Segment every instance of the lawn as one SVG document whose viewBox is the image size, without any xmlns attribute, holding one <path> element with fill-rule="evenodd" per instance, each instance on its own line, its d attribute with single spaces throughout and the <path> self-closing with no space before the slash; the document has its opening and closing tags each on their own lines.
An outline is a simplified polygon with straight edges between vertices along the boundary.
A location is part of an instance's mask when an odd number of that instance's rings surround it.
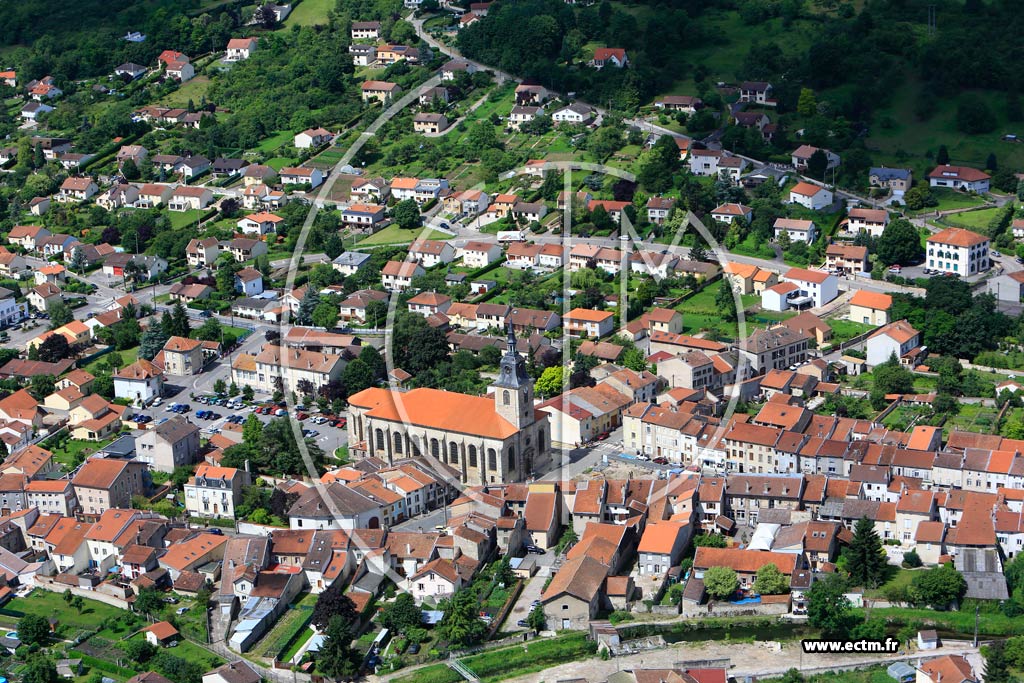
<svg viewBox="0 0 1024 683">
<path fill-rule="evenodd" d="M 255 149 L 260 152 L 267 153 L 271 153 L 275 151 L 283 145 L 291 145 L 294 140 L 294 134 L 290 131 L 281 131 L 262 141 Z"/>
<path fill-rule="evenodd" d="M 959 227 L 963 227 L 976 231 L 986 229 L 994 217 L 1002 213 L 1003 209 L 996 207 L 981 209 L 951 215 L 944 218 L 942 222 Z"/>
<path fill-rule="evenodd" d="M 773 260 L 775 257 L 775 253 L 771 246 L 764 242 L 757 244 L 752 233 L 742 242 L 734 246 L 730 251 L 736 254 L 757 258 Z"/>
<path fill-rule="evenodd" d="M 67 626 L 74 630 L 86 630 L 93 631 L 99 629 L 101 623 L 108 618 L 118 616 L 123 610 L 86 598 L 82 612 L 72 609 L 64 602 L 62 594 L 41 589 L 36 589 L 27 596 L 11 600 L 5 607 L 6 611 L 39 615 L 48 618 L 56 615 L 61 625 Z"/>
<path fill-rule="evenodd" d="M 166 214 L 172 228 L 176 230 L 189 226 L 197 222 L 201 217 L 207 213 L 207 210 L 189 210 L 181 212 L 175 211 L 170 211 Z"/>
<path fill-rule="evenodd" d="M 885 426 L 890 429 L 902 431 L 906 430 L 912 425 L 927 424 L 926 418 L 932 414 L 931 409 L 921 406 L 900 406 L 888 414 L 882 421 Z M 919 421 L 925 417 L 925 421 Z"/>
<path fill-rule="evenodd" d="M 831 319 L 826 321 L 833 331 L 833 335 L 832 344 L 838 344 L 844 342 L 865 332 L 875 329 L 873 325 L 838 319 Z"/>
<path fill-rule="evenodd" d="M 180 86 L 176 90 L 160 100 L 158 104 L 183 108 L 187 107 L 191 101 L 193 105 L 198 105 L 207 93 L 210 87 L 210 79 L 205 76 L 199 75 Z"/>
<path fill-rule="evenodd" d="M 489 683 L 544 670 L 560 664 L 590 658 L 596 651 L 596 643 L 587 640 L 585 633 L 576 632 L 558 636 L 554 638 L 537 640 L 507 648 L 500 648 L 463 658 L 459 661 L 485 683 Z M 458 683 L 464 679 L 444 664 L 435 664 L 394 679 L 392 683 Z"/>
<path fill-rule="evenodd" d="M 711 285 L 675 307 L 683 314 L 683 333 L 688 334 L 697 334 L 703 332 L 711 332 L 715 338 L 733 340 L 739 336 L 738 323 L 723 320 L 715 303 L 718 285 Z M 747 335 L 751 333 L 755 328 L 766 327 L 770 321 L 768 317 L 758 321 L 760 314 L 752 314 L 746 318 Z M 742 295 L 741 300 L 745 310 L 759 303 L 761 299 L 755 295 Z"/>
<path fill-rule="evenodd" d="M 117 354 L 121 359 L 122 363 L 122 367 L 129 365 L 137 360 L 139 347 L 132 347 L 134 348 L 111 352 Z M 94 375 L 101 373 L 101 366 L 105 365 L 112 354 L 104 354 L 84 367 L 84 369 Z"/>
<path fill-rule="evenodd" d="M 410 243 L 418 238 L 429 239 L 449 239 L 449 234 L 433 230 L 426 231 L 430 234 L 422 235 L 423 231 L 421 228 L 406 230 L 399 228 L 396 224 L 392 224 L 358 242 L 354 247 L 376 246 L 392 244 L 399 244 Z"/>
<path fill-rule="evenodd" d="M 294 165 L 295 161 L 291 158 L 281 157 L 273 157 L 266 160 L 266 165 L 270 166 L 276 171 L 280 171 L 281 168 Z"/>
<path fill-rule="evenodd" d="M 294 25 L 303 26 L 308 26 L 316 24 L 327 24 L 327 13 L 335 7 L 335 2 L 332 0 L 302 0 L 294 9 L 285 21 L 284 26 L 288 28 Z"/>
<path fill-rule="evenodd" d="M 54 455 L 55 460 L 60 463 L 65 471 L 71 471 L 87 457 L 110 443 L 114 439 L 110 438 L 100 442 L 70 439 L 58 448 L 53 448 L 47 447 Z"/>
<path fill-rule="evenodd" d="M 169 650 L 170 653 L 182 659 L 198 663 L 207 671 L 215 668 L 224 663 L 223 659 L 199 646 L 187 640 L 179 639 L 177 645 L 173 648 Z M 131 641 L 145 638 L 144 634 L 139 633 L 126 640 Z"/>
<path fill-rule="evenodd" d="M 875 589 L 864 589 L 864 596 L 878 599 L 882 598 L 887 590 L 894 587 L 908 587 L 919 571 L 911 570 L 903 568 L 893 568 L 896 570 L 889 579 L 882 585 Z"/>
</svg>

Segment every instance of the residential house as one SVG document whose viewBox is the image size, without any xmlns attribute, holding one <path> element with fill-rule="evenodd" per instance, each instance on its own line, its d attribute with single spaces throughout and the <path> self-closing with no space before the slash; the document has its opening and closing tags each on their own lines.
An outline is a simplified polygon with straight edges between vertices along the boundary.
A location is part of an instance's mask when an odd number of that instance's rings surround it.
<svg viewBox="0 0 1024 683">
<path fill-rule="evenodd" d="M 372 230 L 378 226 L 386 222 L 386 210 L 384 206 L 373 204 L 352 204 L 341 211 L 342 222 L 346 225 L 351 226 L 356 228 Z"/>
<path fill-rule="evenodd" d="M 809 244 L 813 242 L 817 236 L 817 229 L 813 221 L 801 219 L 790 219 L 781 217 L 775 220 L 774 227 L 776 241 L 785 232 L 791 242 L 803 242 Z"/>
<path fill-rule="evenodd" d="M 164 372 L 157 366 L 148 360 L 139 357 L 135 362 L 116 371 L 113 377 L 115 398 L 131 399 L 136 405 L 147 405 L 153 400 L 163 395 Z"/>
<path fill-rule="evenodd" d="M 422 134 L 430 134 L 435 135 L 448 128 L 449 122 L 446 116 L 442 114 L 429 112 L 419 112 L 413 118 L 413 128 L 414 132 Z"/>
<path fill-rule="evenodd" d="M 847 231 L 854 234 L 864 233 L 865 232 L 876 238 L 881 236 L 888 224 L 889 216 L 888 211 L 881 209 L 854 208 L 849 211 L 848 220 Z"/>
<path fill-rule="evenodd" d="M 321 185 L 324 179 L 324 175 L 319 168 L 294 167 L 284 167 L 279 170 L 280 181 L 284 185 L 308 185 L 313 189 Z"/>
<path fill-rule="evenodd" d="M 243 296 L 248 297 L 256 296 L 264 292 L 264 286 L 262 273 L 254 268 L 250 267 L 246 267 L 235 273 L 234 278 L 234 290 Z"/>
<path fill-rule="evenodd" d="M 918 357 L 925 354 L 926 348 L 921 346 L 922 337 L 920 332 L 915 329 L 905 320 L 891 322 L 875 331 L 866 341 L 866 361 L 869 369 L 886 362 L 894 356 L 903 364 L 912 368 L 916 366 Z"/>
<path fill-rule="evenodd" d="M 72 176 L 65 179 L 61 185 L 56 199 L 58 202 L 65 203 L 85 201 L 91 198 L 97 193 L 99 189 L 95 182 L 90 177 L 76 177 Z"/>
<path fill-rule="evenodd" d="M 822 149 L 806 144 L 800 146 L 791 153 L 791 163 L 797 170 L 803 172 L 807 170 L 810 159 L 816 152 L 821 151 L 826 157 L 827 161 L 826 170 L 830 170 L 840 165 L 840 156 L 826 149 Z"/>
<path fill-rule="evenodd" d="M 799 268 L 793 268 L 782 275 L 782 281 L 793 283 L 799 288 L 801 297 L 807 295 L 811 298 L 813 307 L 820 307 L 836 298 L 838 294 L 838 279 L 835 275 L 822 271 Z"/>
<path fill-rule="evenodd" d="M 560 629 L 588 630 L 602 608 L 606 597 L 604 591 L 605 582 L 609 572 L 609 568 L 597 560 L 589 557 L 580 557 L 565 562 L 542 593 L 541 602 L 547 623 L 553 628 Z"/>
<path fill-rule="evenodd" d="M 212 237 L 201 240 L 197 239 L 192 239 L 188 244 L 186 248 L 186 259 L 190 266 L 197 267 L 211 267 L 215 262 L 220 253 L 220 241 Z"/>
<path fill-rule="evenodd" d="M 237 223 L 238 229 L 244 234 L 249 234 L 264 235 L 277 232 L 278 226 L 283 225 L 284 219 L 276 214 L 265 212 L 260 212 L 243 217 Z"/>
<path fill-rule="evenodd" d="M 114 508 L 131 509 L 131 497 L 145 493 L 144 463 L 116 458 L 91 458 L 86 461 L 71 480 L 83 515 L 87 518 L 96 519 L 109 509 Z"/>
<path fill-rule="evenodd" d="M 675 205 L 675 199 L 663 197 L 651 197 L 646 204 L 648 221 L 655 224 L 659 225 L 663 224 Z"/>
<path fill-rule="evenodd" d="M 563 315 L 563 324 L 568 334 L 576 336 L 584 336 L 592 338 L 599 338 L 611 334 L 614 330 L 614 313 L 609 311 L 602 311 L 580 308 L 576 308 Z"/>
<path fill-rule="evenodd" d="M 226 55 L 223 61 L 232 62 L 248 59 L 255 50 L 257 46 L 258 40 L 255 36 L 246 38 L 234 38 L 229 40 L 227 46 Z"/>
<path fill-rule="evenodd" d="M 366 252 L 350 251 L 342 253 L 332 261 L 332 267 L 344 276 L 348 276 L 353 275 L 361 270 L 371 260 L 372 255 Z"/>
<path fill-rule="evenodd" d="M 381 22 L 377 21 L 355 21 L 351 23 L 350 32 L 352 40 L 377 40 L 381 37 L 380 32 Z"/>
<path fill-rule="evenodd" d="M 242 263 L 254 259 L 259 256 L 267 254 L 268 248 L 266 243 L 259 240 L 248 238 L 236 238 L 229 241 L 226 245 L 226 250 L 230 252 L 236 261 Z M 222 244 L 222 251 L 225 245 Z"/>
<path fill-rule="evenodd" d="M 824 187 L 807 182 L 801 181 L 796 184 L 790 191 L 789 198 L 789 202 L 798 204 L 808 209 L 818 211 L 825 209 L 831 206 L 833 202 L 833 193 Z"/>
<path fill-rule="evenodd" d="M 856 274 L 870 271 L 867 246 L 844 245 L 832 243 L 826 249 L 826 268 L 831 272 L 839 274 Z"/>
<path fill-rule="evenodd" d="M 912 176 L 912 171 L 909 169 L 899 169 L 883 167 L 873 167 L 868 171 L 869 187 L 888 189 L 895 194 L 902 194 L 911 188 L 913 183 Z"/>
<path fill-rule="evenodd" d="M 402 88 L 397 84 L 388 82 L 371 80 L 363 83 L 361 87 L 362 97 L 363 102 L 376 101 L 387 105 L 398 93 L 402 92 Z"/>
<path fill-rule="evenodd" d="M 589 65 L 595 68 L 600 69 L 606 66 L 611 66 L 617 68 L 623 68 L 627 66 L 629 62 L 626 52 L 623 48 L 612 48 L 603 47 L 599 48 L 595 48 L 592 59 L 590 60 Z"/>
<path fill-rule="evenodd" d="M 892 297 L 887 294 L 860 289 L 855 292 L 849 303 L 850 307 L 849 319 L 856 322 L 878 326 L 888 325 L 892 302 Z"/>
<path fill-rule="evenodd" d="M 733 203 L 728 203 L 719 206 L 711 212 L 712 218 L 718 222 L 730 224 L 734 220 L 740 220 L 749 223 L 752 219 L 753 208 L 744 205 Z"/>
<path fill-rule="evenodd" d="M 989 253 L 990 239 L 977 233 L 957 228 L 948 228 L 927 237 L 927 266 L 938 272 L 966 277 L 986 271 L 993 265 Z"/>
<path fill-rule="evenodd" d="M 455 257 L 456 250 L 451 243 L 441 240 L 430 240 L 418 239 L 412 243 L 408 252 L 411 260 L 420 264 L 425 268 L 430 268 L 442 264 L 450 263 Z"/>
<path fill-rule="evenodd" d="M 51 236 L 50 231 L 44 227 L 38 226 L 33 226 L 19 225 L 13 227 L 7 236 L 7 241 L 17 245 L 29 251 L 36 250 L 36 240 Z"/>
<path fill-rule="evenodd" d="M 551 118 L 554 123 L 564 123 L 576 125 L 583 125 L 588 124 L 595 118 L 596 112 L 593 108 L 588 105 L 579 102 L 575 102 L 552 113 Z"/>
<path fill-rule="evenodd" d="M 746 81 L 741 84 L 739 90 L 739 101 L 765 105 L 774 104 L 771 99 L 772 91 L 772 85 L 766 82 L 752 81 Z"/>
<path fill-rule="evenodd" d="M 205 187 L 191 186 L 183 186 L 176 187 L 172 192 L 168 205 L 168 210 L 182 212 L 192 210 L 200 210 L 205 209 L 213 202 L 213 195 L 211 191 Z"/>
<path fill-rule="evenodd" d="M 990 176 L 982 171 L 968 167 L 946 165 L 935 167 L 927 176 L 931 187 L 948 188 L 970 192 L 984 193 L 989 191 Z"/>
</svg>

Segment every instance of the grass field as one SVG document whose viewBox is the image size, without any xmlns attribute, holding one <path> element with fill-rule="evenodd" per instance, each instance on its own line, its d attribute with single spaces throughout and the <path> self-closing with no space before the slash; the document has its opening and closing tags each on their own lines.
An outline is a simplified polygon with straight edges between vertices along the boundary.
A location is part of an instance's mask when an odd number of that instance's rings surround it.
<svg viewBox="0 0 1024 683">
<path fill-rule="evenodd" d="M 421 237 L 424 239 L 448 239 L 451 235 L 433 230 L 428 230 L 429 234 L 423 235 L 423 229 L 404 230 L 393 224 L 362 240 L 355 245 L 356 247 L 367 246 L 376 246 L 390 244 L 395 244 L 410 243 L 416 239 Z"/>
<path fill-rule="evenodd" d="M 192 224 L 199 220 L 208 211 L 204 210 L 189 210 L 181 212 L 175 211 L 170 211 L 166 214 L 171 225 L 172 229 L 179 229 Z"/>
<path fill-rule="evenodd" d="M 135 362 L 138 356 L 138 347 L 114 352 L 122 359 L 123 367 Z M 106 363 L 111 354 L 105 354 L 84 367 L 85 370 L 95 375 L 99 372 L 100 366 Z"/>
<path fill-rule="evenodd" d="M 988 227 L 989 223 L 1002 212 L 1003 208 L 992 207 L 950 215 L 941 220 L 942 222 L 955 226 L 967 228 L 975 231 L 984 230 Z"/>
<path fill-rule="evenodd" d="M 828 325 L 833 329 L 833 336 L 832 343 L 837 344 L 848 340 L 858 335 L 876 328 L 872 325 L 847 320 L 835 319 L 827 320 Z"/>
<path fill-rule="evenodd" d="M 209 77 L 199 75 L 183 84 L 173 92 L 162 99 L 157 103 L 182 108 L 187 107 L 190 101 L 197 106 L 208 91 L 211 85 Z"/>
<path fill-rule="evenodd" d="M 260 152 L 267 153 L 273 152 L 283 145 L 291 145 L 294 140 L 294 134 L 290 131 L 283 131 L 275 133 L 273 136 L 262 141 L 255 149 Z"/>
<path fill-rule="evenodd" d="M 275 171 L 280 171 L 281 168 L 286 167 L 293 166 L 295 162 L 292 158 L 280 157 L 272 157 L 266 161 L 266 165 L 267 165 L 275 169 Z"/>
<path fill-rule="evenodd" d="M 334 0 L 303 0 L 293 10 L 284 23 L 284 28 L 289 28 L 294 25 L 302 26 L 306 26 L 318 24 L 327 24 L 327 13 L 334 8 L 335 4 Z"/>
<path fill-rule="evenodd" d="M 70 439 L 59 448 L 50 449 L 54 455 L 55 460 L 60 463 L 65 471 L 70 471 L 78 464 L 79 458 L 84 458 L 110 443 L 113 439 L 107 439 L 99 442 Z"/>
<path fill-rule="evenodd" d="M 94 630 L 99 628 L 101 622 L 110 617 L 116 617 L 123 611 L 116 608 L 97 601 L 85 599 L 83 608 L 81 612 L 68 607 L 61 594 L 41 589 L 37 589 L 24 598 L 16 598 L 6 605 L 6 609 L 27 614 L 34 614 L 49 618 L 57 614 L 61 624 L 77 630 Z"/>
</svg>

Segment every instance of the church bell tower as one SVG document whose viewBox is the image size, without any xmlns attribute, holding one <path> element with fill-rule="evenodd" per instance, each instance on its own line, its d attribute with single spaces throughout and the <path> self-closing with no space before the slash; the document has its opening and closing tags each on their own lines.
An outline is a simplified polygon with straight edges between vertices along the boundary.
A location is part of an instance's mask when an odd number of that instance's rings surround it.
<svg viewBox="0 0 1024 683">
<path fill-rule="evenodd" d="M 499 364 L 499 378 L 490 386 L 493 390 L 496 411 L 499 415 L 521 430 L 535 421 L 533 405 L 533 383 L 526 370 L 526 363 L 517 351 L 513 324 L 507 323 L 507 349 Z"/>
</svg>

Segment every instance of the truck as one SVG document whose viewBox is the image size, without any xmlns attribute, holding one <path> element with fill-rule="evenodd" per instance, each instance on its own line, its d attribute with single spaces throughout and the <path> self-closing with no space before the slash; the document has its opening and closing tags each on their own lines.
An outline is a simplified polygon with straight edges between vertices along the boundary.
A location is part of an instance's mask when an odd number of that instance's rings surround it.
<svg viewBox="0 0 1024 683">
<path fill-rule="evenodd" d="M 499 243 L 521 242 L 526 240 L 526 236 L 525 231 L 519 230 L 521 231 L 499 231 L 497 234 L 497 239 Z"/>
</svg>

